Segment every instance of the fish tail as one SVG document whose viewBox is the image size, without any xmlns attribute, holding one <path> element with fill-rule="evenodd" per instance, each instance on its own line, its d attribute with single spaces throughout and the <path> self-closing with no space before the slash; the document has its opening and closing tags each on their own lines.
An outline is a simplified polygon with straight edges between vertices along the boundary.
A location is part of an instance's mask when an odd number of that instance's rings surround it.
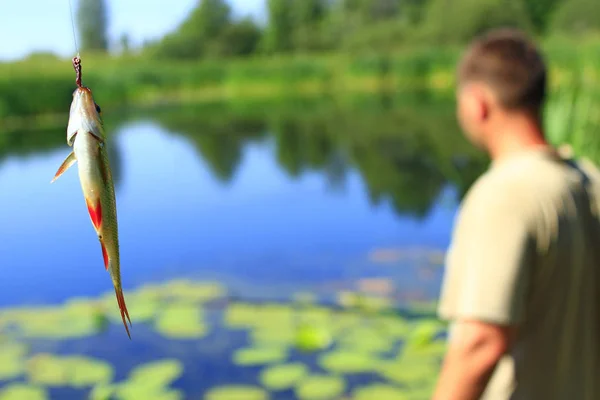
<svg viewBox="0 0 600 400">
<path fill-rule="evenodd" d="M 131 339 L 130 331 L 126 321 L 130 321 L 128 322 L 131 327 L 131 322 L 125 301 L 122 289 L 115 285 L 115 290 L 117 302 L 119 307 L 123 323 L 127 332 L 129 338 Z"/>
</svg>

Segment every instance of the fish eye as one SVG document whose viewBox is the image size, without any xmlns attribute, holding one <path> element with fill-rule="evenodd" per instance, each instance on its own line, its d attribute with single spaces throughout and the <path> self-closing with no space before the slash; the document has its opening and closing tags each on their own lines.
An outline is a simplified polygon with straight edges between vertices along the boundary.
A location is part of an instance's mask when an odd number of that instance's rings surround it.
<svg viewBox="0 0 600 400">
<path fill-rule="evenodd" d="M 102 114 L 100 113 L 102 112 L 100 107 L 99 105 L 95 103 L 95 108 L 98 114 Z"/>
</svg>

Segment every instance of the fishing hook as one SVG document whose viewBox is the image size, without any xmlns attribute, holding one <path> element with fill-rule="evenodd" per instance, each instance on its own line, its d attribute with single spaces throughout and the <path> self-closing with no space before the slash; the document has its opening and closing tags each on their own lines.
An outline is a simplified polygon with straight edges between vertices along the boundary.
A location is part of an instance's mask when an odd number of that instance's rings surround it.
<svg viewBox="0 0 600 400">
<path fill-rule="evenodd" d="M 72 59 L 72 63 L 76 73 L 76 83 L 79 88 L 82 88 L 81 76 L 82 74 L 81 60 L 79 56 L 77 55 Z"/>
</svg>

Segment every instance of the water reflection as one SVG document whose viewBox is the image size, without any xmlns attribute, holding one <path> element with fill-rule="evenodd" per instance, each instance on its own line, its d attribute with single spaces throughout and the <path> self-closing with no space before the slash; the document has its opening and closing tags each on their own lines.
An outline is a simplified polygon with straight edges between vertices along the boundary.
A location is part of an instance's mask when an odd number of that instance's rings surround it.
<svg viewBox="0 0 600 400">
<path fill-rule="evenodd" d="M 374 248 L 404 245 L 424 245 L 443 248 L 447 243 L 457 198 L 448 206 L 440 201 L 449 195 L 464 193 L 486 162 L 465 143 L 455 126 L 452 102 L 421 97 L 383 110 L 378 98 L 345 104 L 297 103 L 228 107 L 217 105 L 154 110 L 134 113 L 120 120 L 115 117 L 109 127 L 111 162 L 116 181 L 125 288 L 175 275 L 193 274 L 235 277 L 245 289 L 265 294 L 261 286 L 286 291 L 289 285 L 353 279 L 374 274 L 359 261 Z M 102 267 L 100 250 L 87 215 L 75 169 L 50 186 L 48 182 L 69 151 L 63 129 L 40 132 L 18 132 L 0 135 L 0 251 L 7 276 L 0 284 L 0 303 L 59 301 L 74 295 L 94 295 L 110 289 L 109 279 Z M 405 271 L 395 273 L 406 284 L 415 277 Z"/>
</svg>

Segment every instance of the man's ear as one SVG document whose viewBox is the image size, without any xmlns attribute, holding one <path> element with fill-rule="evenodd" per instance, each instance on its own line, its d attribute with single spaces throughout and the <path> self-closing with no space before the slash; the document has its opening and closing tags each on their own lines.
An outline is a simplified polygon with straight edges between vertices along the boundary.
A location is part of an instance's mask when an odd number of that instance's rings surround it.
<svg viewBox="0 0 600 400">
<path fill-rule="evenodd" d="M 478 86 L 474 84 L 469 85 L 464 87 L 461 92 L 462 99 L 463 111 L 469 120 L 477 124 L 486 120 L 489 115 L 489 107 L 487 104 L 484 91 Z"/>
<path fill-rule="evenodd" d="M 476 84 L 472 84 L 469 89 L 469 96 L 471 99 L 471 104 L 473 115 L 477 120 L 478 122 L 482 122 L 486 121 L 489 117 L 490 113 L 490 109 L 489 96 L 485 88 Z"/>
</svg>

